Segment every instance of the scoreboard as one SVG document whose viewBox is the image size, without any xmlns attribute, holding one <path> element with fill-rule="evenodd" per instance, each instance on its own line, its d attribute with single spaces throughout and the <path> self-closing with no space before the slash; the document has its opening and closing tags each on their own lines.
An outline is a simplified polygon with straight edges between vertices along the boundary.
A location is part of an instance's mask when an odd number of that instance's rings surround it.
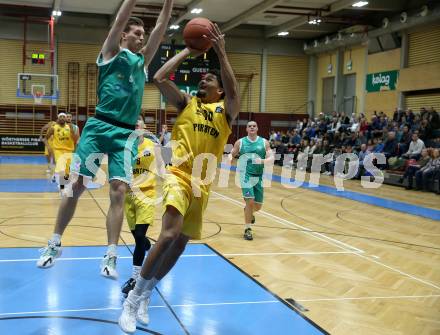
<svg viewBox="0 0 440 335">
<path fill-rule="evenodd" d="M 215 51 L 211 48 L 209 51 L 196 58 L 190 57 L 185 60 L 174 73 L 170 75 L 170 79 L 179 86 L 184 86 L 193 87 L 198 85 L 204 74 L 210 70 L 215 68 L 219 69 L 220 65 Z M 184 50 L 186 46 L 184 45 L 162 44 L 149 65 L 147 81 L 151 83 L 155 74 L 161 67 L 165 63 L 175 55 Z"/>
</svg>

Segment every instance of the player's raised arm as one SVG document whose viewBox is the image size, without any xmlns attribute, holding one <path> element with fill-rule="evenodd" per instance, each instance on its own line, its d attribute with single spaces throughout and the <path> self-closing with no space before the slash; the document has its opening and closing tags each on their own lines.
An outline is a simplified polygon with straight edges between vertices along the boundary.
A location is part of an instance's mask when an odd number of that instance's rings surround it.
<svg viewBox="0 0 440 335">
<path fill-rule="evenodd" d="M 116 18 L 104 43 L 101 51 L 104 61 L 110 60 L 112 58 L 119 52 L 120 48 L 120 43 L 121 35 L 124 30 L 127 23 L 136 4 L 136 0 L 124 0 L 120 8 Z"/>
<path fill-rule="evenodd" d="M 165 33 L 170 19 L 173 6 L 173 0 L 165 0 L 164 4 L 155 26 L 151 33 L 147 43 L 142 49 L 141 51 L 144 55 L 145 59 L 145 67 L 147 67 L 150 63 L 158 49 Z"/>
<path fill-rule="evenodd" d="M 209 38 L 212 42 L 213 47 L 218 56 L 220 64 L 221 70 L 221 78 L 223 83 L 225 94 L 225 107 L 228 118 L 229 125 L 238 116 L 240 108 L 240 98 L 238 92 L 238 85 L 232 68 L 227 57 L 225 46 L 224 34 L 222 34 L 217 24 L 214 24 L 210 32 L 209 36 L 205 38 Z"/>
<path fill-rule="evenodd" d="M 169 79 L 170 74 L 176 71 L 180 64 L 185 61 L 185 59 L 191 55 L 198 57 L 197 56 L 203 53 L 202 51 L 192 51 L 186 47 L 182 52 L 178 53 L 168 61 L 158 70 L 154 76 L 154 82 L 168 102 L 175 106 L 181 112 L 186 106 L 191 98 L 189 95 L 187 95 L 180 91 L 176 84 Z"/>
</svg>

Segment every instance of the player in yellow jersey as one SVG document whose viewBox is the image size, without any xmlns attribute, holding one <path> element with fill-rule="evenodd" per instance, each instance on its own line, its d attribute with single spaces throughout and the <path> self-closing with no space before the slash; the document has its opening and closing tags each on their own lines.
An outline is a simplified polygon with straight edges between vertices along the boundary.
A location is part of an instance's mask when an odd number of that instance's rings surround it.
<svg viewBox="0 0 440 335">
<path fill-rule="evenodd" d="M 150 251 L 134 288 L 129 294 L 123 305 L 123 311 L 118 323 L 124 332 L 133 333 L 136 329 L 136 319 L 142 323 L 148 321 L 147 306 L 153 288 L 172 268 L 184 250 L 190 238 L 201 239 L 203 213 L 206 207 L 211 186 L 204 180 L 215 174 L 218 161 L 222 156 L 226 142 L 231 132 L 231 123 L 239 113 L 240 104 L 237 82 L 226 55 L 224 36 L 215 24 L 207 37 L 212 41 L 214 49 L 218 56 L 222 72 L 214 71 L 207 73 L 199 85 L 197 97 L 188 96 L 181 92 L 173 82 L 167 79 L 189 55 L 198 56 L 201 52 L 185 49 L 167 62 L 154 76 L 155 83 L 169 103 L 177 107 L 179 113 L 172 131 L 172 165 L 165 176 L 163 191 L 164 213 L 162 219 L 162 228 L 158 240 Z M 205 164 L 203 157 L 209 158 L 209 164 Z"/>
<path fill-rule="evenodd" d="M 49 121 L 46 125 L 43 126 L 40 132 L 40 141 L 43 141 L 45 144 L 45 149 L 44 154 L 47 160 L 47 168 L 46 173 L 51 175 L 53 166 L 54 159 L 52 154 L 54 152 L 51 150 L 50 152 L 49 148 L 51 148 L 53 143 L 53 138 L 50 139 L 46 145 L 45 138 L 47 133 L 53 126 L 57 122 L 53 121 Z"/>
<path fill-rule="evenodd" d="M 150 138 L 145 138 L 143 132 L 139 138 L 137 159 L 133 168 L 133 181 L 130 187 L 130 191 L 126 194 L 124 208 L 125 214 L 129 228 L 135 240 L 135 248 L 133 254 L 133 268 L 132 275 L 122 287 L 122 292 L 125 297 L 128 295 L 129 291 L 133 289 L 136 281 L 140 273 L 142 265 L 146 253 L 152 245 L 146 236 L 149 226 L 153 224 L 154 219 L 156 192 L 156 177 L 158 173 L 157 161 L 155 159 L 155 149 L 160 150 L 160 145 L 157 140 L 155 141 Z M 145 125 L 141 116 L 136 125 L 136 129 L 143 130 Z"/>
<path fill-rule="evenodd" d="M 55 162 L 55 176 L 62 191 L 69 178 L 70 166 L 71 161 L 77 139 L 77 135 L 74 130 L 71 124 L 67 124 L 66 119 L 66 113 L 60 113 L 59 112 L 57 122 L 47 131 L 45 143 L 47 147 L 50 139 L 53 141 L 52 147 L 49 147 L 49 151 L 53 151 L 53 155 Z"/>
</svg>

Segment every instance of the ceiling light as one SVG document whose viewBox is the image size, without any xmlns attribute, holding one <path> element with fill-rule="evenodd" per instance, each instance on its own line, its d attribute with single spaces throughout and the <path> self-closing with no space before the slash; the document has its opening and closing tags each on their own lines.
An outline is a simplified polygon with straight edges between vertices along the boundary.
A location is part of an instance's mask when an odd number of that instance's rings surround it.
<svg viewBox="0 0 440 335">
<path fill-rule="evenodd" d="M 289 35 L 289 32 L 284 32 L 286 31 L 282 32 L 280 32 L 279 31 L 278 36 L 285 36 Z"/>
<path fill-rule="evenodd" d="M 170 28 L 172 30 L 177 30 L 181 27 L 178 25 L 171 25 Z"/>
<path fill-rule="evenodd" d="M 191 10 L 191 13 L 194 14 L 199 14 L 204 10 L 200 8 L 195 8 Z"/>
<path fill-rule="evenodd" d="M 316 25 L 317 23 L 316 19 L 314 19 L 307 22 L 310 24 Z"/>
<path fill-rule="evenodd" d="M 62 12 L 58 10 L 53 10 L 52 15 L 52 16 L 57 17 L 62 15 Z"/>
<path fill-rule="evenodd" d="M 363 7 L 367 5 L 368 5 L 369 2 L 367 1 L 359 1 L 357 2 L 353 4 L 352 3 L 352 7 Z"/>
</svg>

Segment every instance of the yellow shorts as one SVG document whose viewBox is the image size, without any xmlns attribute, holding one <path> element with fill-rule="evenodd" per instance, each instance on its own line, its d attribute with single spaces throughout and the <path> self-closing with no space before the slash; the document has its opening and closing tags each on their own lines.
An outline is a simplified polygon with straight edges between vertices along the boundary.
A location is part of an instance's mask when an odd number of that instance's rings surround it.
<svg viewBox="0 0 440 335">
<path fill-rule="evenodd" d="M 128 225 L 130 230 L 135 230 L 135 224 L 145 224 L 152 225 L 154 221 L 155 205 L 154 201 L 155 199 L 155 188 L 144 192 L 145 197 L 137 195 L 131 192 L 127 193 L 125 199 L 124 210 Z"/>
<path fill-rule="evenodd" d="M 70 173 L 70 166 L 72 158 L 73 152 L 71 151 L 54 149 L 55 171 L 55 173 L 63 173 L 67 175 Z"/>
<path fill-rule="evenodd" d="M 203 214 L 207 206 L 209 195 L 209 188 L 202 186 L 200 189 L 200 197 L 195 196 L 192 190 L 190 176 L 182 172 L 175 168 L 170 167 L 163 184 L 163 211 L 165 212 L 167 206 L 173 206 L 184 216 L 183 223 L 182 233 L 187 236 L 193 239 L 201 239 L 202 233 Z"/>
</svg>

